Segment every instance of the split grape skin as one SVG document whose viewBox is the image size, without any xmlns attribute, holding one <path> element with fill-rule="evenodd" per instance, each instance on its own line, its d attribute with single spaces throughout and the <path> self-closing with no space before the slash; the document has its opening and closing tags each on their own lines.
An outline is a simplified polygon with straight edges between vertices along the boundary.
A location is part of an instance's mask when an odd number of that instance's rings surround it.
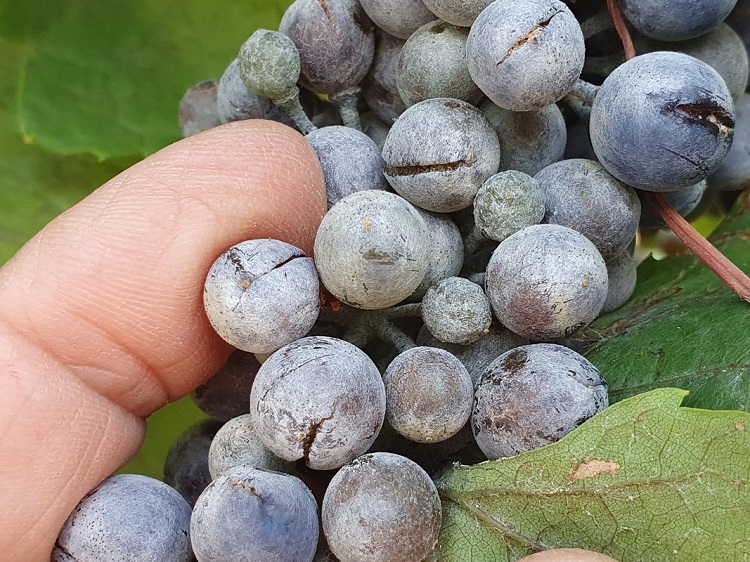
<svg viewBox="0 0 750 562">
<path fill-rule="evenodd" d="M 421 443 L 434 443 L 444 441 L 459 432 L 469 419 L 474 399 L 473 385 L 470 375 L 460 360 L 447 351 L 432 347 L 413 347 L 399 354 L 387 367 L 383 375 L 386 394 L 386 418 L 391 427 L 409 440 Z"/>
<path fill-rule="evenodd" d="M 300 339 L 280 349 L 261 366 L 250 394 L 250 409 L 254 428 L 266 447 L 282 459 L 292 461 L 304 458 L 309 467 L 318 470 L 338 468 L 366 451 L 375 440 L 385 417 L 385 392 L 381 375 L 372 360 L 360 349 L 345 341 L 323 336 L 313 336 Z"/>
<path fill-rule="evenodd" d="M 190 524 L 190 532 L 193 549 L 198 562 L 254 562 L 260 560 L 267 562 L 310 562 L 313 558 L 317 547 L 319 532 L 318 506 L 310 490 L 296 476 L 257 469 L 245 465 L 232 468 L 211 483 L 197 501 Z"/>
<path fill-rule="evenodd" d="M 466 55 L 466 43 L 468 35 L 468 29 L 455 26 L 440 20 L 435 20 L 424 25 L 415 31 L 407 40 L 403 47 L 398 62 L 396 83 L 399 95 L 407 107 L 428 99 L 439 98 L 455 98 L 477 105 L 484 95 L 472 80 L 469 73 Z"/>
<path fill-rule="evenodd" d="M 607 385 L 597 368 L 575 351 L 557 344 L 542 343 L 518 347 L 509 351 L 496 359 L 483 374 L 476 389 L 471 421 L 475 438 L 483 453 L 490 459 L 509 457 L 553 443 L 608 406 Z"/>
<path fill-rule="evenodd" d="M 672 52 L 656 52 L 641 55 L 621 65 L 605 80 L 593 101 L 590 125 L 591 142 L 598 159 L 608 172 L 627 185 L 648 191 L 675 191 L 699 182 L 716 169 L 729 149 L 735 124 L 734 108 L 731 96 L 722 78 L 710 66 L 690 56 Z"/>
<path fill-rule="evenodd" d="M 320 161 L 325 180 L 329 208 L 345 197 L 357 191 L 368 190 L 384 190 L 388 188 L 388 184 L 383 174 L 385 163 L 375 142 L 362 132 L 347 126 L 330 126 L 320 128 L 306 135 L 306 139 L 314 149 Z M 353 162 L 358 163 L 354 167 Z"/>
<path fill-rule="evenodd" d="M 528 0 L 522 3 L 511 0 L 494 0 L 477 18 L 471 28 L 467 42 L 467 58 L 471 77 L 488 98 L 501 108 L 514 111 L 538 110 L 559 100 L 568 93 L 580 75 L 584 62 L 584 39 L 578 22 L 564 3 L 556 0 Z"/>
<path fill-rule="evenodd" d="M 408 201 L 426 210 L 437 212 L 453 212 L 470 206 L 477 191 L 483 182 L 498 170 L 500 159 L 500 146 L 496 133 L 478 109 L 464 101 L 450 98 L 435 98 L 420 102 L 408 108 L 392 126 L 383 148 L 383 156 L 386 163 L 385 175 L 392 188 Z"/>
<path fill-rule="evenodd" d="M 341 562 L 420 562 L 431 552 L 437 541 L 440 528 L 442 511 L 437 489 L 427 473 L 414 462 L 404 457 L 390 453 L 380 452 L 363 455 L 340 469 L 331 481 L 323 499 L 321 514 L 323 531 L 331 550 Z"/>
<path fill-rule="evenodd" d="M 207 316 L 217 333 L 229 343 L 241 350 L 256 353 L 270 353 L 308 333 L 316 321 L 319 310 L 319 281 L 312 258 L 307 258 L 300 249 L 281 241 L 266 239 L 248 241 L 235 245 L 217 259 L 210 269 L 204 288 L 204 304 Z"/>
<path fill-rule="evenodd" d="M 606 299 L 608 283 L 606 264 L 593 243 L 580 233 L 561 225 L 541 224 L 524 228 L 500 243 L 490 259 L 486 274 L 486 292 L 496 318 L 509 329 L 523 337 L 539 341 L 564 338 L 593 321 L 600 312 Z"/>
<path fill-rule="evenodd" d="M 79 560 L 87 562 L 104 562 L 137 560 L 141 562 L 189 562 L 192 558 L 189 534 L 191 515 L 191 507 L 180 494 L 167 484 L 146 476 L 131 474 L 111 476 L 81 500 L 61 529 L 52 557 L 52 562 L 73 562 Z"/>
</svg>

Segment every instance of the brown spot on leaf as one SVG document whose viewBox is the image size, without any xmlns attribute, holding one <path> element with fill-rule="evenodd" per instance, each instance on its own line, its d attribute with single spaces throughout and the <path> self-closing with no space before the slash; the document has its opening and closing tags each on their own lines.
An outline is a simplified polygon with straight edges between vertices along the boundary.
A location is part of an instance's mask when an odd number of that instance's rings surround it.
<svg viewBox="0 0 750 562">
<path fill-rule="evenodd" d="M 742 432 L 745 432 L 746 430 L 746 424 L 738 421 L 734 423 L 734 426 L 735 430 Z"/>
<path fill-rule="evenodd" d="M 603 475 L 615 476 L 619 473 L 621 466 L 616 462 L 609 460 L 603 460 L 595 459 L 590 461 L 582 462 L 572 471 L 570 476 L 572 480 L 576 481 L 584 479 L 592 478 Z"/>
</svg>

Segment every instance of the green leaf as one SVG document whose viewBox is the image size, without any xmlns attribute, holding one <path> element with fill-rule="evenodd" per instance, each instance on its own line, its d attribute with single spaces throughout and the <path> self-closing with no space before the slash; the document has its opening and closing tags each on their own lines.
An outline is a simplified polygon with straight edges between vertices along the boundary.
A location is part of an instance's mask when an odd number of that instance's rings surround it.
<svg viewBox="0 0 750 562">
<path fill-rule="evenodd" d="M 444 521 L 435 560 L 441 562 L 512 561 L 542 548 L 577 547 L 602 552 L 622 562 L 673 561 L 708 562 L 749 559 L 750 547 L 750 413 L 703 410 L 679 407 L 686 391 L 661 388 L 617 403 L 589 420 L 555 444 L 511 458 L 452 468 L 436 482 L 444 503 Z"/>
<path fill-rule="evenodd" d="M 27 39 L 32 49 L 25 66 L 24 79 L 18 102 L 21 129 L 27 141 L 59 154 L 91 153 L 100 159 L 149 154 L 180 138 L 177 116 L 179 101 L 186 90 L 199 81 L 220 77 L 247 37 L 258 27 L 276 28 L 289 0 L 219 0 L 208 2 L 201 0 L 121 0 L 33 1 L 33 11 L 25 0 L 1 0 L 0 14 L 11 20 L 0 27 L 6 37 Z"/>
<path fill-rule="evenodd" d="M 62 157 L 50 154 L 36 147 L 24 144 L 17 130 L 16 117 L 12 105 L 16 92 L 17 79 L 29 50 L 25 45 L 12 45 L 0 39 L 0 155 L 0 259 L 0 266 L 6 261 L 30 238 L 52 219 L 87 195 L 94 189 L 124 169 L 132 161 L 123 161 L 99 163 L 92 157 Z"/>
<path fill-rule="evenodd" d="M 657 261 L 648 258 L 638 269 L 638 282 L 634 295 L 626 306 L 601 318 L 574 337 L 573 345 L 600 369 L 608 383 L 612 402 L 655 388 L 668 386 L 689 389 L 686 405 L 715 409 L 733 409 L 750 410 L 750 305 L 742 301 L 719 280 L 709 269 L 692 255 Z M 746 192 L 738 201 L 733 210 L 711 239 L 715 245 L 743 271 L 750 272 L 750 195 Z"/>
</svg>

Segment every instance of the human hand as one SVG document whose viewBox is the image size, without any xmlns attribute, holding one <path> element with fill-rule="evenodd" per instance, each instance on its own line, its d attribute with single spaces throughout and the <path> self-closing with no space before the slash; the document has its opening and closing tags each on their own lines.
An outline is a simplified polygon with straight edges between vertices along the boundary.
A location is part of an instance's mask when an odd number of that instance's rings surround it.
<svg viewBox="0 0 750 562">
<path fill-rule="evenodd" d="M 172 145 L 117 176 L 76 206 L 53 221 L 0 270 L 0 483 L 0 552 L 7 561 L 48 561 L 60 528 L 81 498 L 136 453 L 145 435 L 144 418 L 168 402 L 187 394 L 217 371 L 233 350 L 214 333 L 203 312 L 202 291 L 206 273 L 217 256 L 235 243 L 252 238 L 279 238 L 310 252 L 317 227 L 326 210 L 325 189 L 319 163 L 303 137 L 283 125 L 265 121 L 245 121 L 221 127 Z"/>
</svg>

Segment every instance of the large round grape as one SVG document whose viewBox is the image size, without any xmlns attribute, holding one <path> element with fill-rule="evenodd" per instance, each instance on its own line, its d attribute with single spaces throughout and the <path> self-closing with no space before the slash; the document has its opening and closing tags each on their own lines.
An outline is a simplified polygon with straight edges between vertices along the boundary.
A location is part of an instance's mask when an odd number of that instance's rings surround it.
<svg viewBox="0 0 750 562">
<path fill-rule="evenodd" d="M 678 41 L 697 37 L 720 25 L 733 9 L 737 0 L 619 0 L 619 4 L 627 20 L 640 32 L 649 37 L 666 41 Z"/>
<path fill-rule="evenodd" d="M 163 482 L 142 475 L 122 474 L 108 478 L 81 501 L 63 526 L 51 558 L 53 562 L 69 562 L 73 560 L 89 562 L 188 562 L 192 560 L 189 535 L 191 512 L 189 504 L 178 492 Z"/>
<path fill-rule="evenodd" d="M 430 241 L 424 221 L 413 207 L 401 197 L 384 191 L 369 190 L 356 192 L 335 204 L 324 217 L 317 233 L 314 247 L 315 261 L 322 283 L 336 298 L 353 307 L 364 309 L 380 309 L 394 305 L 409 296 L 422 282 L 429 265 Z"/>
<path fill-rule="evenodd" d="M 260 368 L 250 394 L 250 408 L 254 430 L 266 447 L 279 457 L 291 461 L 304 458 L 309 467 L 318 470 L 335 469 L 350 461 L 367 450 L 377 437 L 385 417 L 386 407 L 385 388 L 379 371 L 370 358 L 357 347 L 345 341 L 325 336 L 311 336 L 299 340 L 282 348 L 271 356 Z"/>
<path fill-rule="evenodd" d="M 591 143 L 598 159 L 608 172 L 626 184 L 648 191 L 675 191 L 701 181 L 717 168 L 731 146 L 735 122 L 735 114 L 731 95 L 721 77 L 709 66 L 695 58 L 677 52 L 655 52 L 636 57 L 618 67 L 603 83 L 593 102 L 590 121 Z"/>
<path fill-rule="evenodd" d="M 608 282 L 606 264 L 594 244 L 581 234 L 567 227 L 549 224 L 525 227 L 501 242 L 494 252 L 487 267 L 486 278 L 486 290 L 494 313 L 501 323 L 517 334 L 538 341 L 563 338 L 594 320 L 601 310 L 607 296 Z"/>
<path fill-rule="evenodd" d="M 580 75 L 584 62 L 584 38 L 579 25 L 574 16 L 564 3 L 556 0 L 495 0 L 481 12 L 471 28 L 466 47 L 470 75 L 479 88 L 499 107 L 514 111 L 527 111 L 540 109 L 559 100 L 568 93 Z"/>
</svg>

